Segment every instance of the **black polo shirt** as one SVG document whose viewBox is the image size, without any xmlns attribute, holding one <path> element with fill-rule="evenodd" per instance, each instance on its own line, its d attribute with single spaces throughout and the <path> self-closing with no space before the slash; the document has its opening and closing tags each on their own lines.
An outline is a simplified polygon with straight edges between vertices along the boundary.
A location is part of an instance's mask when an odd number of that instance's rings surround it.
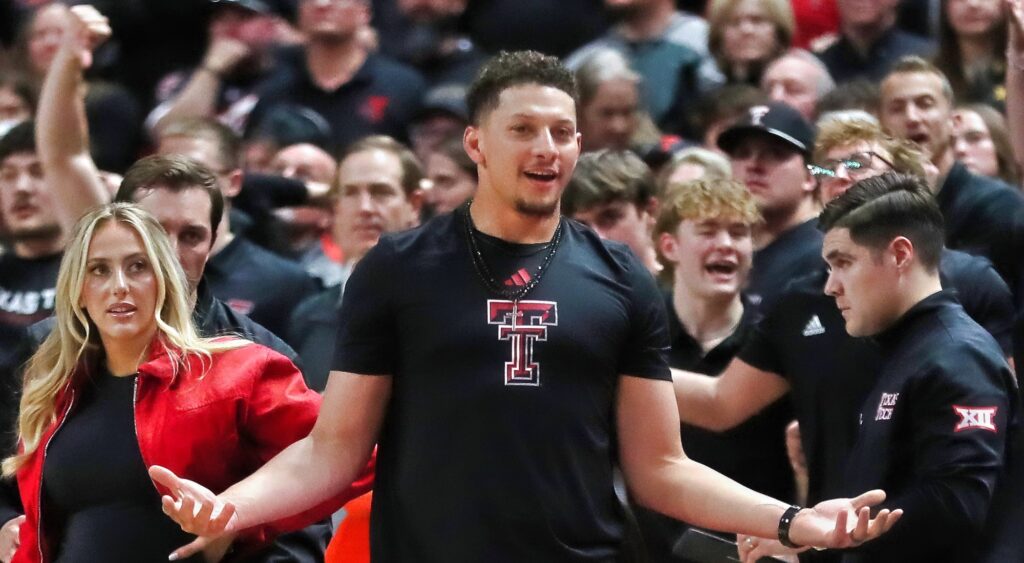
<svg viewBox="0 0 1024 563">
<path fill-rule="evenodd" d="M 338 152 L 352 142 L 372 134 L 384 134 L 403 140 L 407 139 L 407 126 L 419 110 L 425 88 L 425 81 L 416 71 L 383 55 L 369 54 L 364 63 L 347 82 L 330 91 L 325 91 L 315 84 L 307 68 L 304 52 L 300 47 L 282 52 L 278 66 L 260 90 L 260 99 L 249 122 L 249 130 L 257 127 L 262 116 L 276 105 L 287 103 L 307 107 L 323 116 L 331 128 L 331 152 Z"/>
<path fill-rule="evenodd" d="M 1015 295 L 1018 306 L 1024 298 L 1023 283 L 1020 269 L 1024 263 L 1024 241 L 1022 237 L 1022 218 L 1024 214 L 1024 198 L 1019 191 L 996 179 L 973 174 L 960 162 L 956 162 L 950 170 L 936 195 L 936 200 L 944 216 L 947 247 L 987 257 L 1006 281 Z"/>
<path fill-rule="evenodd" d="M 876 81 L 880 81 L 897 61 L 904 56 L 915 55 L 930 58 L 936 49 L 935 43 L 927 39 L 898 29 L 894 27 L 885 33 L 874 43 L 865 56 L 844 36 L 818 55 L 835 81 L 841 83 L 860 78 Z"/>
<path fill-rule="evenodd" d="M 237 235 L 232 242 L 210 258 L 205 271 L 205 278 L 213 294 L 237 312 L 246 315 L 279 337 L 286 338 L 288 319 L 297 304 L 317 291 L 319 286 L 299 265 L 278 256 Z"/>
<path fill-rule="evenodd" d="M 785 446 L 785 427 L 794 417 L 788 398 L 783 398 L 736 427 L 724 432 L 715 432 L 686 424 L 681 425 L 682 443 L 687 456 L 754 490 L 782 500 L 794 501 L 794 477 L 788 461 Z M 675 310 L 671 295 L 666 295 L 666 305 L 671 346 L 667 357 L 671 367 L 708 375 L 718 376 L 725 370 L 747 339 L 755 320 L 752 308 L 746 302 L 743 316 L 736 330 L 716 346 L 705 353 L 698 342 L 686 331 Z M 634 506 L 650 563 L 680 561 L 672 549 L 687 527 L 684 523 L 642 507 Z"/>
<path fill-rule="evenodd" d="M 1014 379 L 1003 353 L 991 336 L 969 317 L 951 294 L 940 291 L 920 301 L 885 331 L 875 337 L 883 354 L 879 374 L 859 413 L 859 436 L 849 458 L 845 493 L 881 488 L 888 492 L 884 507 L 904 508 L 903 518 L 884 536 L 843 557 L 846 562 L 976 562 L 985 546 L 982 533 L 1005 466 L 1009 431 L 1019 415 Z"/>
<path fill-rule="evenodd" d="M 751 366 L 787 378 L 791 388 L 790 397 L 801 427 L 801 436 L 809 472 L 809 503 L 841 495 L 847 458 L 857 434 L 856 415 L 866 395 L 873 385 L 881 361 L 878 349 L 871 340 L 849 337 L 845 330 L 845 323 L 832 298 L 823 293 L 828 273 L 823 267 L 790 285 L 752 331 L 737 357 Z M 1013 308 L 1008 289 L 985 259 L 945 249 L 939 271 L 943 286 L 951 289 L 962 302 L 966 311 L 996 338 L 1006 356 L 1010 354 Z"/>
<path fill-rule="evenodd" d="M 820 268 L 823 263 L 821 252 L 823 235 L 817 228 L 817 218 L 813 218 L 784 232 L 768 245 L 754 253 L 750 277 L 746 291 L 747 297 L 756 310 L 765 311 L 789 283 Z"/>
</svg>

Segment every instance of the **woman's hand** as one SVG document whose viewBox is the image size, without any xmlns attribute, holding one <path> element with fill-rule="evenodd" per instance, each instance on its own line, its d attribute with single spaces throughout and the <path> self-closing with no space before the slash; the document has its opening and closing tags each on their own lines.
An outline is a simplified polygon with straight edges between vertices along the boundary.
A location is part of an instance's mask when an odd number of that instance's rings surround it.
<svg viewBox="0 0 1024 563">
<path fill-rule="evenodd" d="M 795 549 L 786 547 L 776 540 L 738 534 L 736 540 L 741 563 L 756 563 L 759 559 L 768 557 L 789 563 L 798 563 L 797 554 L 809 548 Z"/>
<path fill-rule="evenodd" d="M 20 544 L 20 525 L 24 522 L 26 517 L 23 515 L 11 519 L 5 523 L 0 528 L 0 562 L 5 563 L 9 563 Z"/>
<path fill-rule="evenodd" d="M 212 555 L 216 555 L 216 551 L 224 537 L 236 532 L 237 516 L 234 506 L 221 500 L 208 489 L 192 481 L 180 478 L 168 469 L 155 465 L 149 468 L 149 473 L 153 480 L 170 490 L 171 495 L 165 495 L 161 498 L 163 511 L 170 517 L 186 532 L 199 536 L 196 540 L 174 551 L 169 557 L 171 561 L 185 558 L 210 548 Z M 227 548 L 226 544 L 219 556 L 222 557 Z"/>
</svg>

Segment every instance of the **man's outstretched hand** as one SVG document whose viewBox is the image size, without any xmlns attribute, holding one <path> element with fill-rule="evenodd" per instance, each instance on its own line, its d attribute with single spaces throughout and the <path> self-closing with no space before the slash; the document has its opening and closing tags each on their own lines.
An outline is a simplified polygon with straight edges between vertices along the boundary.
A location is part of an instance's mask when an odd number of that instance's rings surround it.
<svg viewBox="0 0 1024 563">
<path fill-rule="evenodd" d="M 199 536 L 196 540 L 174 551 L 169 557 L 171 561 L 185 558 L 205 550 L 219 538 L 237 531 L 238 517 L 234 506 L 221 500 L 208 489 L 192 481 L 180 478 L 166 468 L 154 465 L 149 468 L 149 474 L 152 479 L 169 490 L 171 495 L 165 495 L 161 498 L 163 511 L 171 518 L 186 532 Z"/>
<path fill-rule="evenodd" d="M 874 539 L 889 531 L 904 513 L 901 509 L 894 510 L 882 509 L 872 518 L 870 508 L 885 501 L 885 493 L 881 490 L 873 490 L 862 494 L 855 498 L 835 499 L 824 501 L 809 509 L 801 510 L 793 520 L 790 530 L 790 540 L 797 545 L 824 548 L 846 548 L 853 547 Z"/>
</svg>

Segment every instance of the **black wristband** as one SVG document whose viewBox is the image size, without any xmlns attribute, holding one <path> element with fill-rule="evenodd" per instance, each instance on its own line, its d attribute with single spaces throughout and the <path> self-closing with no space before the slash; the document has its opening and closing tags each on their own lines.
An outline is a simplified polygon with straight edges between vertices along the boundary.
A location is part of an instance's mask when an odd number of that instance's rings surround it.
<svg viewBox="0 0 1024 563">
<path fill-rule="evenodd" d="M 780 518 L 778 526 L 778 538 L 781 544 L 788 548 L 799 548 L 802 547 L 792 542 L 789 537 L 791 524 L 797 513 L 804 508 L 792 504 L 789 508 L 787 508 Z"/>
</svg>

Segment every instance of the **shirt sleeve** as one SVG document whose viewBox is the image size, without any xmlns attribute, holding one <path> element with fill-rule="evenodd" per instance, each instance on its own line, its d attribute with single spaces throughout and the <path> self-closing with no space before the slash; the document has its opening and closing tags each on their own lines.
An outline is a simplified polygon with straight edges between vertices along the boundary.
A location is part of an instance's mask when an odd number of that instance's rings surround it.
<svg viewBox="0 0 1024 563">
<path fill-rule="evenodd" d="M 775 325 L 785 306 L 785 296 L 767 310 L 766 314 L 758 321 L 752 325 L 746 339 L 737 355 L 737 358 L 759 370 L 780 375 L 786 377 L 777 351 L 781 348 L 772 339 L 772 335 L 780 334 Z"/>
<path fill-rule="evenodd" d="M 633 289 L 629 295 L 631 308 L 630 331 L 624 348 L 621 354 L 618 369 L 619 374 L 651 379 L 671 381 L 671 374 L 667 361 L 667 352 L 669 348 L 668 322 L 663 299 L 653 278 L 637 259 L 630 254 L 629 267 L 630 285 Z"/>
<path fill-rule="evenodd" d="M 884 555 L 887 561 L 917 560 L 930 545 L 940 550 L 950 542 L 935 541 L 935 538 L 977 537 L 983 530 L 999 477 L 1003 470 L 1011 405 L 1009 392 L 1000 382 L 1002 375 L 996 367 L 980 361 L 958 365 L 956 374 L 948 368 L 931 370 L 909 388 L 908 409 L 903 415 L 910 418 L 911 435 L 908 446 L 914 449 L 913 482 L 902 491 L 888 498 L 883 507 L 904 509 L 904 515 L 888 534 L 857 549 L 859 553 Z"/>
<path fill-rule="evenodd" d="M 393 301 L 393 286 L 397 279 L 394 247 L 386 236 L 357 264 L 345 286 L 339 316 L 339 327 L 332 370 L 368 375 L 395 375 L 394 361 L 398 347 Z"/>
</svg>

